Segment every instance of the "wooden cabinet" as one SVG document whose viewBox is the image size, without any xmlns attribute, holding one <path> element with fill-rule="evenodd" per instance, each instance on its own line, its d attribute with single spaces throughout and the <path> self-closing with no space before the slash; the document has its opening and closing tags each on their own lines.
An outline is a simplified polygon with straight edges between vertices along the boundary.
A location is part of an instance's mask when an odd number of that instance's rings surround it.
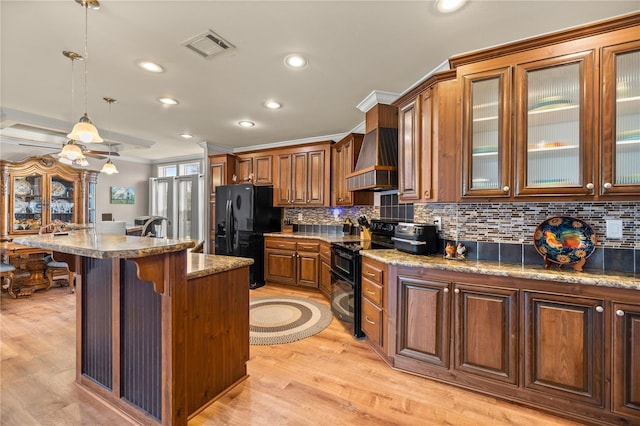
<svg viewBox="0 0 640 426">
<path fill-rule="evenodd" d="M 347 180 L 346 176 L 353 172 L 362 145 L 364 134 L 350 133 L 341 140 L 331 147 L 331 206 L 338 206 L 369 205 L 373 204 L 373 192 L 369 191 L 349 191 L 347 185 Z"/>
<path fill-rule="evenodd" d="M 457 134 L 456 121 L 457 89 L 456 74 L 455 70 L 438 74 L 430 78 L 394 103 L 399 110 L 398 161 L 399 168 L 398 191 L 400 202 L 432 202 L 455 201 L 457 197 L 457 175 L 456 171 L 457 152 L 456 148 Z"/>
<path fill-rule="evenodd" d="M 0 203 L 4 215 L 0 220 L 0 239 L 8 240 L 18 236 L 38 233 L 41 227 L 58 220 L 63 222 L 80 224 L 95 223 L 95 188 L 97 181 L 98 172 L 82 169 L 77 169 L 60 163 L 50 156 L 28 158 L 23 161 L 13 163 L 0 159 L 0 167 L 2 174 Z"/>
<path fill-rule="evenodd" d="M 525 295 L 524 320 L 525 344 L 524 358 L 525 386 L 550 395 L 600 406 L 604 403 L 604 379 L 603 375 L 604 361 L 604 301 L 590 298 L 531 292 L 526 291 Z"/>
<path fill-rule="evenodd" d="M 612 387 L 613 393 L 612 406 L 613 412 L 640 417 L 640 304 L 612 303 L 609 316 L 613 316 L 613 346 Z"/>
<path fill-rule="evenodd" d="M 450 365 L 450 338 L 451 334 L 450 319 L 451 304 L 450 297 L 450 283 L 426 279 L 416 276 L 399 273 L 397 278 L 398 292 L 398 311 L 396 360 L 400 369 L 406 364 L 407 358 L 419 361 L 428 365 L 448 369 Z"/>
<path fill-rule="evenodd" d="M 389 353 L 390 343 L 387 338 L 388 328 L 387 322 L 389 317 L 388 302 L 385 282 L 387 279 L 387 269 L 386 265 L 366 257 L 362 257 L 361 285 L 362 289 L 361 302 L 362 302 L 361 323 L 362 330 L 373 348 L 384 357 L 389 357 Z"/>
<path fill-rule="evenodd" d="M 271 154 L 255 152 L 256 153 L 240 154 L 236 157 L 235 172 L 238 183 L 252 183 L 256 185 L 266 185 L 273 184 L 273 155 Z"/>
<path fill-rule="evenodd" d="M 603 112 L 602 119 L 602 153 L 601 166 L 603 171 L 600 184 L 600 194 L 627 194 L 636 195 L 640 194 L 640 118 L 640 78 L 638 78 L 638 69 L 640 69 L 640 39 L 635 41 L 605 46 L 602 51 Z"/>
<path fill-rule="evenodd" d="M 265 237 L 265 279 L 267 283 L 284 284 L 315 288 L 319 288 L 320 254 L 320 242 L 312 240 L 294 239 L 275 237 Z"/>
<path fill-rule="evenodd" d="M 484 197 L 502 197 L 514 200 L 547 197 L 551 199 L 620 199 L 640 193 L 640 138 L 637 118 L 640 113 L 640 83 L 636 77 L 640 59 L 639 25 L 636 18 L 627 18 L 533 39 L 450 59 L 457 69 L 461 99 L 463 198 Z"/>
<path fill-rule="evenodd" d="M 222 154 L 209 156 L 209 187 L 210 191 L 209 208 L 209 253 L 215 253 L 215 228 L 216 222 L 215 218 L 216 204 L 215 199 L 217 186 L 230 184 L 235 171 L 236 158 L 232 155 Z"/>
<path fill-rule="evenodd" d="M 330 158 L 330 141 L 281 151 L 274 154 L 275 164 L 274 205 L 279 206 L 297 207 L 304 206 L 329 206 Z"/>
</svg>

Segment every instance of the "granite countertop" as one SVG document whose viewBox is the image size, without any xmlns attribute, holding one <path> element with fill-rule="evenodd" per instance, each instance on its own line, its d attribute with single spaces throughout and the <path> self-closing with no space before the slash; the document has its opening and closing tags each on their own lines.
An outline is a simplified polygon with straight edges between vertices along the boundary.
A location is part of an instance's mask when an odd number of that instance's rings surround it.
<svg viewBox="0 0 640 426">
<path fill-rule="evenodd" d="M 98 234 L 90 230 L 83 231 L 72 231 L 65 235 L 45 234 L 15 238 L 13 241 L 19 244 L 65 253 L 101 259 L 143 257 L 183 250 L 194 246 L 196 242 L 189 240 L 177 240 L 160 238 L 140 237 L 124 235 Z"/>
<path fill-rule="evenodd" d="M 473 273 L 549 281 L 631 289 L 640 291 L 640 279 L 632 274 L 626 275 L 619 273 L 576 272 L 568 266 L 561 270 L 556 268 L 546 269 L 540 265 L 527 265 L 502 263 L 486 261 L 445 259 L 442 255 L 422 256 L 409 254 L 393 249 L 376 249 L 374 250 L 361 250 L 362 255 L 387 264 L 392 265 L 426 268 L 467 273 Z"/>
<path fill-rule="evenodd" d="M 196 253 L 189 253 L 187 257 L 187 279 L 196 278 L 210 275 L 248 266 L 254 263 L 254 259 L 237 257 L 215 255 Z"/>
<path fill-rule="evenodd" d="M 361 240 L 361 237 L 358 235 L 348 235 L 328 233 L 316 233 L 298 232 L 290 233 L 276 232 L 271 233 L 265 233 L 264 236 L 267 237 L 279 237 L 299 239 L 317 239 L 328 243 L 339 242 L 357 242 Z"/>
</svg>

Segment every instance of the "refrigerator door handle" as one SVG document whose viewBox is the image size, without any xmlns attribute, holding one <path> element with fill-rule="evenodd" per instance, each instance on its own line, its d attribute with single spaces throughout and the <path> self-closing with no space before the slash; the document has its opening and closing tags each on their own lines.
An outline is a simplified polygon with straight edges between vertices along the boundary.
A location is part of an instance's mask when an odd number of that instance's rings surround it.
<svg viewBox="0 0 640 426">
<path fill-rule="evenodd" d="M 225 218 L 227 226 L 226 235 L 226 240 L 227 254 L 232 254 L 232 248 L 233 228 L 231 220 L 231 214 L 232 204 L 231 200 L 227 200 L 225 210 Z"/>
</svg>

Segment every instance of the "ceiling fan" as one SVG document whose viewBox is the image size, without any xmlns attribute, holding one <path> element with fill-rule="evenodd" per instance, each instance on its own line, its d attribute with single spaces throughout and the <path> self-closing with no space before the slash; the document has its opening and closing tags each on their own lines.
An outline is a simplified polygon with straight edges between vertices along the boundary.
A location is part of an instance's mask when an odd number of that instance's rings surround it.
<svg viewBox="0 0 640 426">
<path fill-rule="evenodd" d="M 119 152 L 110 150 L 109 151 L 99 150 L 93 150 L 89 149 L 84 145 L 74 142 L 82 150 L 82 154 L 89 157 L 102 160 L 108 158 L 105 156 L 119 156 Z M 27 146 L 40 148 L 59 151 L 68 143 L 72 141 L 68 140 L 67 143 L 57 146 L 45 146 L 38 144 L 18 143 L 22 146 Z"/>
</svg>

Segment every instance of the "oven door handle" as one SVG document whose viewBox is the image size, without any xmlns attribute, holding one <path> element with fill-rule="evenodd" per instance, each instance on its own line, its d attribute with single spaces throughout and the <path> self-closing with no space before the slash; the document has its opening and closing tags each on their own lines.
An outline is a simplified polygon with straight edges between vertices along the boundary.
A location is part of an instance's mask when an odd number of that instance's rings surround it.
<svg viewBox="0 0 640 426">
<path fill-rule="evenodd" d="M 392 237 L 392 240 L 400 242 L 408 243 L 408 244 L 417 246 L 418 245 L 425 245 L 428 243 L 425 241 L 418 241 L 400 238 L 396 237 Z"/>
<path fill-rule="evenodd" d="M 352 285 L 355 284 L 350 280 L 345 277 L 334 270 L 333 269 L 329 272 L 331 272 L 332 280 L 334 277 L 337 281 L 338 280 L 347 282 Z"/>
</svg>

